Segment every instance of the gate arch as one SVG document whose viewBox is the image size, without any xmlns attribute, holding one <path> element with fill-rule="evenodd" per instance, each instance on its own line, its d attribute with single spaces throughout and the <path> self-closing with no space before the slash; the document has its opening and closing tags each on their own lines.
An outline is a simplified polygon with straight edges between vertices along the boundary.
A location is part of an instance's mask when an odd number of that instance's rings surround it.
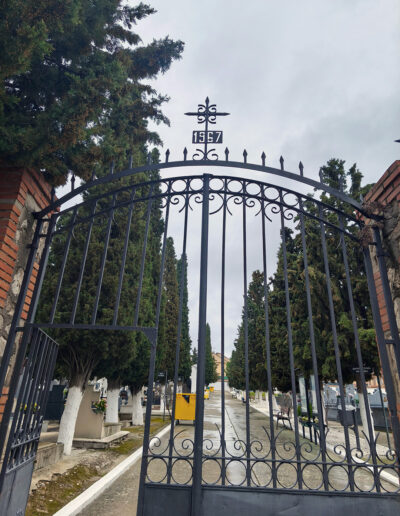
<svg viewBox="0 0 400 516">
<path fill-rule="evenodd" d="M 0 393 L 5 383 L 15 342 L 22 335 L 13 373 L 9 381 L 10 393 L 0 430 L 0 443 L 6 443 L 0 481 L 2 504 L 7 495 L 12 500 L 13 486 L 20 471 L 26 471 L 25 484 L 30 477 L 43 418 L 43 411 L 55 361 L 56 343 L 46 334 L 52 330 L 90 330 L 141 331 L 148 338 L 151 349 L 145 429 L 138 509 L 138 515 L 165 513 L 201 515 L 216 512 L 235 515 L 245 510 L 250 514 L 275 514 L 287 503 L 309 510 L 317 506 L 324 510 L 331 502 L 352 514 L 373 503 L 391 510 L 399 504 L 398 487 L 387 483 L 386 476 L 388 472 L 398 479 L 400 442 L 399 420 L 396 410 L 395 389 L 377 304 L 369 246 L 363 247 L 364 273 L 367 277 L 379 353 L 388 396 L 394 444 L 385 458 L 379 456 L 368 409 L 367 453 L 353 444 L 348 425 L 343 425 L 343 441 L 333 450 L 328 447 L 320 390 L 315 390 L 319 418 L 315 426 L 315 443 L 311 446 L 302 437 L 297 412 L 299 382 L 293 351 L 292 319 L 286 243 L 288 229 L 297 218 L 304 266 L 304 284 L 313 378 L 320 378 L 313 323 L 314 307 L 311 299 L 307 252 L 307 220 L 313 220 L 320 232 L 321 260 L 333 339 L 333 351 L 338 377 L 340 406 L 347 405 L 329 264 L 327 232 L 337 235 L 346 275 L 341 280 L 348 294 L 356 359 L 366 404 L 368 399 L 362 353 L 358 337 L 357 315 L 352 302 L 352 275 L 348 265 L 346 241 L 360 241 L 353 228 L 362 228 L 365 224 L 360 216 L 373 217 L 356 201 L 346 196 L 344 192 L 305 177 L 285 170 L 265 166 L 265 157 L 260 165 L 230 161 L 188 160 L 169 162 L 169 151 L 165 163 L 152 163 L 93 180 L 79 187 L 36 214 L 37 226 L 15 314 L 0 371 Z M 281 439 L 282 430 L 275 431 L 273 417 L 266 418 L 265 443 L 251 437 L 252 420 L 249 394 L 249 341 L 245 335 L 245 433 L 230 447 L 226 440 L 225 395 L 223 381 L 218 444 L 204 437 L 204 374 L 210 222 L 218 215 L 221 228 L 221 338 L 223 355 L 225 332 L 224 325 L 226 273 L 227 218 L 240 212 L 241 228 L 240 253 L 242 257 L 244 314 L 247 320 L 246 298 L 248 287 L 248 229 L 251 212 L 260 227 L 261 265 L 265 288 L 266 340 L 266 361 L 269 413 L 273 415 L 271 352 L 268 333 L 267 240 L 266 227 L 275 216 L 280 224 L 288 349 L 288 368 L 291 383 L 294 431 L 286 441 Z M 194 435 L 178 445 L 174 419 L 166 442 L 150 441 L 151 406 L 157 347 L 157 334 L 169 217 L 173 208 L 180 214 L 182 225 L 182 256 L 187 255 L 188 215 L 197 208 L 201 213 L 199 267 L 198 361 L 196 420 Z M 123 282 L 119 282 L 113 317 L 108 321 L 98 320 L 98 309 L 111 228 L 117 210 L 127 209 L 130 218 L 123 237 L 127 243 L 133 221 L 130 207 L 140 204 L 148 206 L 136 292 L 135 314 L 131 324 L 118 324 L 118 310 Z M 90 229 L 101 218 L 106 221 L 105 240 L 94 306 L 88 321 L 77 322 L 75 317 L 79 301 L 90 238 L 89 231 L 71 313 L 65 320 L 57 319 L 57 309 L 73 233 L 86 225 Z M 140 307 L 151 206 L 156 198 L 164 211 L 164 218 L 157 300 L 153 325 L 140 325 Z M 333 206 L 295 190 L 247 176 L 242 177 L 202 173 L 124 184 L 124 179 L 155 171 L 199 166 L 216 168 L 221 167 L 260 172 L 302 183 L 334 196 L 339 205 Z M 37 321 L 37 310 L 53 240 L 60 233 L 66 236 L 63 258 L 49 318 Z M 35 261 L 36 251 L 41 246 L 43 250 L 26 324 L 20 327 L 20 319 Z M 165 476 L 154 482 L 149 474 L 149 465 L 165 464 Z M 174 466 L 181 463 L 189 466 L 189 478 L 180 482 L 174 474 Z M 341 469 L 345 485 L 338 489 L 332 482 L 332 470 Z M 213 483 L 203 473 L 208 463 L 220 469 Z M 269 471 L 266 482 L 255 482 L 256 470 L 260 466 Z M 360 471 L 372 481 L 370 488 L 359 488 L 357 481 Z M 62 205 L 90 191 L 92 195 L 67 209 Z M 306 471 L 315 468 L 319 482 L 310 487 Z M 38 404 L 40 410 L 18 414 L 18 406 Z M 286 485 L 282 481 L 284 468 L 293 470 L 294 478 Z M 375 230 L 371 244 L 381 249 L 379 232 Z M 123 276 L 126 255 L 123 251 L 119 273 Z M 94 207 L 89 215 L 80 216 L 80 211 L 89 206 Z M 234 480 L 238 467 L 245 471 L 239 481 Z M 173 392 L 177 392 L 178 372 L 176 365 Z M 175 362 L 179 365 L 179 336 Z M 398 345 L 398 332 L 393 332 L 392 339 Z M 98 188 L 109 185 L 111 189 L 101 193 Z"/>
</svg>

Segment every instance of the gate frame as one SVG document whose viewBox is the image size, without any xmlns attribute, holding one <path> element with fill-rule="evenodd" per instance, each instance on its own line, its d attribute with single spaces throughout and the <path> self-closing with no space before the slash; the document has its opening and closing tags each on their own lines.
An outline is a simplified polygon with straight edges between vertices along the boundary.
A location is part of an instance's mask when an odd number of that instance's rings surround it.
<svg viewBox="0 0 400 516">
<path fill-rule="evenodd" d="M 250 170 L 296 181 L 332 195 L 369 219 L 380 220 L 380 217 L 372 215 L 365 210 L 362 205 L 342 192 L 303 175 L 303 166 L 299 164 L 300 175 L 284 170 L 281 158 L 281 169 L 265 166 L 265 155 L 261 165 L 247 163 L 247 153 L 242 162 L 228 160 L 228 154 L 226 161 L 212 160 L 186 160 L 169 162 L 169 150 L 164 163 L 149 163 L 139 167 L 126 169 L 118 173 L 111 173 L 99 179 L 93 179 L 68 193 L 41 211 L 34 213 L 37 223 L 22 283 L 0 369 L 0 392 L 2 392 L 18 332 L 22 329 L 19 325 L 40 239 L 46 223 L 48 224 L 44 248 L 40 261 L 38 274 L 24 331 L 28 331 L 33 327 L 45 328 L 46 325 L 34 323 L 39 298 L 49 255 L 51 237 L 59 214 L 53 213 L 64 204 L 91 188 L 110 183 L 122 178 L 156 170 L 177 169 L 184 167 L 220 167 Z M 372 310 L 383 372 L 387 390 L 395 445 L 398 455 L 400 451 L 400 424 L 395 403 L 395 393 L 377 301 L 369 248 L 363 249 Z M 204 353 L 200 352 L 204 348 L 207 298 L 207 259 L 209 207 L 209 178 L 219 178 L 224 176 L 203 174 L 204 181 L 203 186 L 201 264 L 199 330 L 199 356 L 203 358 L 198 364 L 197 393 L 202 392 L 204 384 Z M 202 514 L 202 492 L 204 488 L 201 477 L 202 465 L 202 446 L 203 424 L 195 427 L 195 438 L 193 483 L 191 503 L 191 515 L 196 516 Z M 396 357 L 399 361 L 400 340 L 387 275 L 386 266 L 381 256 L 381 246 L 379 230 L 375 228 L 373 245 L 377 246 L 379 263 L 385 299 L 389 315 L 392 340 L 397 350 Z M 26 345 L 20 345 L 18 350 L 15 366 L 11 378 L 9 394 L 0 428 L 0 456 L 2 456 L 13 406 L 13 401 L 16 395 L 20 370 L 26 353 Z M 144 490 L 146 471 L 144 464 L 146 458 L 147 451 L 143 454 L 138 507 L 138 515 L 144 514 Z M 148 451 L 151 408 L 152 388 L 149 386 L 143 449 Z M 151 349 L 151 365 L 156 352 L 157 328 L 135 328 L 144 332 L 150 341 Z M 204 409 L 204 401 L 201 396 L 197 396 L 196 417 L 197 421 L 203 421 Z M 308 196 L 281 186 L 275 185 L 281 189 L 306 198 Z M 153 384 L 154 368 L 150 367 L 148 386 Z M 190 179 L 192 175 L 172 179 L 181 180 Z M 238 180 L 252 180 L 247 177 L 233 177 Z M 4 478 L 3 474 L 0 478 L 0 494 Z M 258 181 L 268 185 L 275 186 L 270 183 Z M 397 365 L 400 372 L 400 360 Z M 299 489 L 298 494 L 305 493 Z"/>
</svg>

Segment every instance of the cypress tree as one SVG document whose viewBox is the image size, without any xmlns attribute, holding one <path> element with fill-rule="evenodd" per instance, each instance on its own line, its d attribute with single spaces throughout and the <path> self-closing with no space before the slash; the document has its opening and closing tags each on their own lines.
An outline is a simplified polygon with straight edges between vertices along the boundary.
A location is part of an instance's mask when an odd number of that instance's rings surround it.
<svg viewBox="0 0 400 516">
<path fill-rule="evenodd" d="M 210 325 L 207 322 L 206 327 L 206 331 L 205 354 L 205 385 L 216 382 L 218 379 L 217 369 L 217 365 L 214 359 L 212 354 L 211 333 Z"/>
<path fill-rule="evenodd" d="M 180 361 L 179 374 L 186 384 L 190 379 L 191 373 L 191 344 L 189 320 L 188 291 L 188 279 L 187 275 L 188 267 L 187 258 L 185 254 L 177 261 L 177 271 L 179 291 L 181 291 L 182 268 L 183 266 L 183 293 L 182 316 L 181 342 L 180 351 Z"/>
<path fill-rule="evenodd" d="M 166 38 L 142 46 L 140 36 L 132 30 L 135 24 L 156 11 L 143 3 L 131 7 L 121 0 L 106 0 L 65 2 L 61 0 L 8 0 L 0 4 L 0 77 L 2 86 L 0 90 L 0 166 L 14 166 L 31 167 L 43 171 L 51 182 L 56 185 L 64 183 L 70 171 L 85 179 L 89 178 L 95 165 L 107 164 L 116 156 L 124 156 L 136 145 L 159 142 L 158 136 L 147 129 L 147 119 L 168 122 L 160 107 L 168 98 L 159 94 L 145 82 L 167 70 L 173 60 L 180 59 L 184 43 Z"/>
</svg>

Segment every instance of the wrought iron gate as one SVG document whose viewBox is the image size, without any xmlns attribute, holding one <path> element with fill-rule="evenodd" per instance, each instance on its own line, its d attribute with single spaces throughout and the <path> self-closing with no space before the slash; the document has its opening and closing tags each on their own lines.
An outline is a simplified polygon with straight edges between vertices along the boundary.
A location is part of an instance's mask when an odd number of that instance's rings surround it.
<svg viewBox="0 0 400 516">
<path fill-rule="evenodd" d="M 16 495 L 13 482 L 4 479 L 34 459 L 56 353 L 56 344 L 45 334 L 54 330 L 102 330 L 143 332 L 151 348 L 138 508 L 138 516 L 157 515 L 256 514 L 277 514 L 297 508 L 297 512 L 312 510 L 315 514 L 354 513 L 373 508 L 382 515 L 400 508 L 399 485 L 400 431 L 396 400 L 396 381 L 388 352 L 389 344 L 395 351 L 395 366 L 400 372 L 399 339 L 382 252 L 379 230 L 375 229 L 362 251 L 358 270 L 349 269 L 348 243 L 360 240 L 353 228 L 364 228 L 363 216 L 371 217 L 359 203 L 327 185 L 304 176 L 302 164 L 298 175 L 285 170 L 283 159 L 280 168 L 267 167 L 264 153 L 259 164 L 248 164 L 246 151 L 241 162 L 230 160 L 227 148 L 224 161 L 215 159 L 214 149 L 207 149 L 207 143 L 219 143 L 223 134 L 209 136 L 208 125 L 220 114 L 208 102 L 195 113 L 205 126 L 205 147 L 189 160 L 185 148 L 183 161 L 170 161 L 169 150 L 163 163 L 150 163 L 92 180 L 36 214 L 37 228 L 0 373 L 0 393 L 6 381 L 10 388 L 5 414 L 1 423 L 2 480 L 1 503 L 11 515 L 26 503 L 27 493 Z M 199 282 L 198 323 L 198 356 L 196 422 L 193 435 L 175 425 L 173 403 L 171 428 L 166 439 L 150 439 L 151 413 L 166 246 L 171 227 L 181 240 L 181 256 L 194 255 L 191 272 L 197 267 Z M 361 446 L 357 428 L 344 421 L 335 442 L 327 429 L 320 389 L 315 389 L 316 412 L 309 435 L 303 434 L 298 413 L 299 376 L 294 351 L 292 288 L 297 277 L 289 268 L 289 231 L 296 229 L 303 263 L 301 272 L 307 349 L 312 375 L 317 386 L 321 377 L 315 322 L 319 316 L 310 279 L 309 246 L 317 246 L 320 259 L 320 276 L 329 320 L 333 362 L 336 367 L 340 409 L 347 406 L 339 325 L 335 308 L 335 287 L 346 292 L 354 350 L 354 368 L 358 368 L 367 422 Z M 225 355 L 228 303 L 235 294 L 243 305 L 244 364 L 244 401 L 237 432 L 232 426 L 224 381 L 211 427 L 204 399 L 205 348 L 207 309 L 211 294 L 218 297 L 220 354 Z M 358 278 L 367 278 L 381 367 L 387 392 L 392 434 L 386 453 L 376 439 L 369 408 L 362 347 L 359 338 L 360 321 L 352 300 Z M 275 417 L 271 352 L 268 257 L 273 227 L 280 240 L 284 299 L 281 305 L 287 325 L 283 339 L 288 353 L 284 358 L 291 385 L 290 404 L 292 412 Z M 269 415 L 257 416 L 250 403 L 251 370 L 249 366 L 248 297 L 250 265 L 257 262 L 264 285 L 265 374 L 268 384 L 266 409 Z M 147 257 L 147 247 L 154 203 L 158 201 L 164 221 L 153 322 L 142 324 L 143 278 Z M 121 324 L 119 314 L 129 237 L 137 221 L 134 215 L 136 206 L 144 206 L 144 224 L 132 322 Z M 108 265 L 109 237 L 116 224 L 123 243 L 119 266 L 119 279 L 112 316 L 98 313 L 104 270 Z M 104 224 L 104 246 L 100 256 L 98 282 L 89 315 L 79 311 L 93 226 L 99 223 Z M 48 315 L 36 316 L 52 246 L 60 234 L 64 236 L 58 276 Z M 74 295 L 68 311 L 58 309 L 63 293 L 63 282 L 75 233 L 85 234 Z M 391 328 L 391 339 L 384 335 L 377 300 L 370 251 L 376 247 Z M 213 174 L 194 174 L 129 182 L 125 180 L 142 174 L 196 166 L 212 168 Z M 27 322 L 20 328 L 20 317 L 39 244 L 43 242 L 43 250 Z M 278 184 L 282 180 L 330 194 L 338 201 L 336 206 L 301 192 L 302 187 L 292 188 Z M 177 393 L 183 293 L 181 281 L 173 392 Z M 338 279 L 332 276 L 329 256 L 333 251 L 343 265 L 344 275 Z M 241 289 L 233 295 L 229 283 L 238 277 L 238 270 L 232 273 L 232 257 L 240 263 Z M 21 332 L 22 336 L 11 380 L 6 380 L 13 350 Z M 216 168 L 245 170 L 244 176 L 215 174 Z M 309 220 L 319 238 L 309 239 Z M 259 243 L 257 260 L 252 246 L 255 240 Z M 74 206 L 63 208 L 72 199 L 78 200 Z M 209 271 L 214 274 L 210 293 Z M 294 428 L 284 428 L 286 418 Z M 8 503 L 19 496 L 18 504 Z M 91 196 L 78 197 L 88 191 Z M 31 476 L 32 465 L 25 475 Z"/>
</svg>

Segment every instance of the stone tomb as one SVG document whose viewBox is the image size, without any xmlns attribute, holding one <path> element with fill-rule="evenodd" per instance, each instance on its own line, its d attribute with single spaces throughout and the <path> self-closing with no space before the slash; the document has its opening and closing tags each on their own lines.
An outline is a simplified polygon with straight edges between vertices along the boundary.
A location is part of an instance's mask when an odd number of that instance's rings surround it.
<svg viewBox="0 0 400 516">
<path fill-rule="evenodd" d="M 125 431 L 121 431 L 121 423 L 105 423 L 103 413 L 96 413 L 91 407 L 100 400 L 100 392 L 94 391 L 92 386 L 88 385 L 85 390 L 78 414 L 75 430 L 73 446 L 79 448 L 106 448 L 116 441 L 124 439 L 129 432 Z"/>
</svg>

